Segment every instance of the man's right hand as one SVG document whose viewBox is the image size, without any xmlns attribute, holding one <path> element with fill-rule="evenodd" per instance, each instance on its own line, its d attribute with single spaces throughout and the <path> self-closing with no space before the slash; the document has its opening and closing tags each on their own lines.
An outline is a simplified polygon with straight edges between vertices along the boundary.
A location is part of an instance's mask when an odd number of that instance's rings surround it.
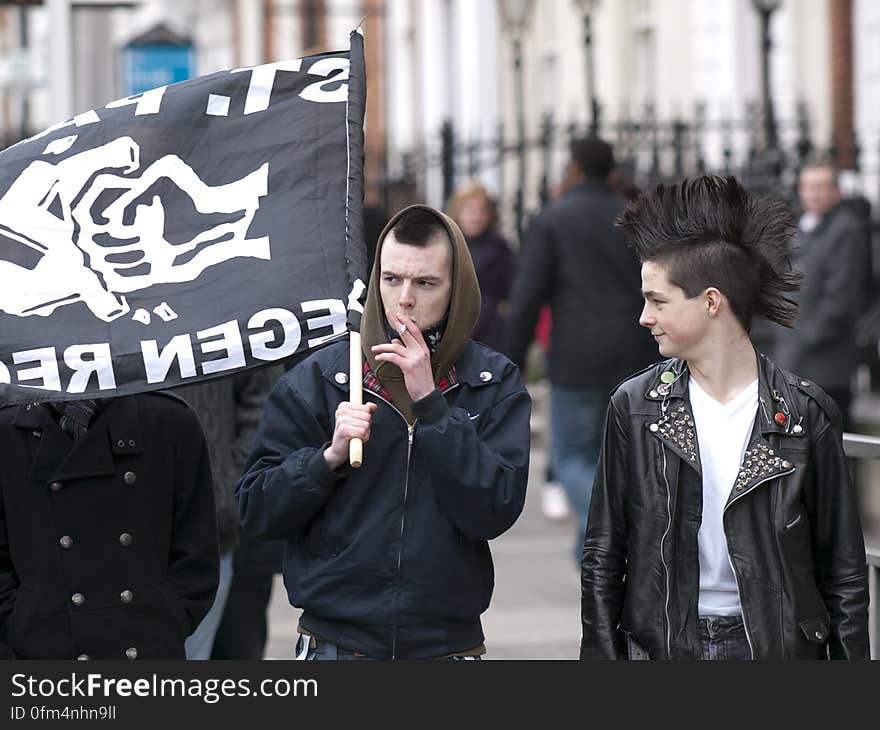
<svg viewBox="0 0 880 730">
<path fill-rule="evenodd" d="M 338 407 L 335 414 L 335 426 L 331 444 L 323 453 L 325 464 L 332 470 L 336 470 L 349 459 L 349 443 L 352 438 L 359 438 L 366 443 L 370 438 L 371 416 L 378 406 L 374 403 L 368 403 L 361 405 L 357 405 L 344 401 Z"/>
</svg>

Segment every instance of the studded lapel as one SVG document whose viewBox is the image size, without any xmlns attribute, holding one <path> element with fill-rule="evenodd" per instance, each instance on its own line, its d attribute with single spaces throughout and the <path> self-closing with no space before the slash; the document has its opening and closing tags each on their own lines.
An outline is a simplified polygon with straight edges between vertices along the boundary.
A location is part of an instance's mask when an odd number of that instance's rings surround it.
<svg viewBox="0 0 880 730">
<path fill-rule="evenodd" d="M 754 488 L 768 480 L 795 472 L 796 468 L 792 462 L 786 459 L 763 438 L 757 438 L 746 451 L 735 482 L 728 500 L 728 505 Z"/>
<path fill-rule="evenodd" d="M 658 419 L 649 423 L 648 431 L 661 440 L 676 454 L 701 474 L 698 443 L 694 419 L 688 401 L 684 400 L 669 405 L 665 413 Z"/>
<path fill-rule="evenodd" d="M 662 442 L 685 462 L 701 474 L 701 467 L 695 423 L 687 395 L 687 365 L 683 360 L 674 359 L 667 362 L 662 371 L 672 373 L 674 378 L 671 383 L 662 382 L 662 374 L 658 371 L 657 378 L 650 386 L 644 398 L 657 404 L 658 417 L 645 424 L 648 431 Z"/>
</svg>

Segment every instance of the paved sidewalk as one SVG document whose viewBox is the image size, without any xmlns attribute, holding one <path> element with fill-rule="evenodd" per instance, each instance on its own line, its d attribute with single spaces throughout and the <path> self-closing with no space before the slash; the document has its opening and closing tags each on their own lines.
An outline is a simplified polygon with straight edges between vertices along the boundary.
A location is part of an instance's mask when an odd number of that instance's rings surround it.
<svg viewBox="0 0 880 730">
<path fill-rule="evenodd" d="M 525 509 L 516 524 L 505 534 L 491 543 L 496 575 L 496 584 L 491 606 L 483 617 L 488 659 L 577 659 L 580 634 L 580 605 L 579 572 L 571 558 L 571 543 L 574 538 L 574 528 L 570 521 L 550 522 L 541 513 L 540 489 L 544 479 L 545 455 L 543 446 L 544 394 L 540 386 L 534 390 L 533 443 L 529 484 Z M 267 659 L 283 659 L 292 657 L 298 611 L 289 606 L 280 575 L 272 595 Z"/>
</svg>

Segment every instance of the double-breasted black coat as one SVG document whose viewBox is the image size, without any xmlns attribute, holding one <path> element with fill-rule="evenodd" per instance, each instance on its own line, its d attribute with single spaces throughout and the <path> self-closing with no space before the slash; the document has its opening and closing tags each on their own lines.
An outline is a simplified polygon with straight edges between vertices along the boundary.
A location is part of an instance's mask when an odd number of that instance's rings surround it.
<svg viewBox="0 0 880 730">
<path fill-rule="evenodd" d="M 159 392 L 118 397 L 96 416 L 87 433 L 75 442 L 62 430 L 48 405 L 28 404 L 0 408 L 0 655 L 9 658 L 151 659 L 184 657 L 184 641 L 212 605 L 218 581 L 217 531 L 209 458 L 199 421 L 192 410 L 179 398 Z"/>
</svg>

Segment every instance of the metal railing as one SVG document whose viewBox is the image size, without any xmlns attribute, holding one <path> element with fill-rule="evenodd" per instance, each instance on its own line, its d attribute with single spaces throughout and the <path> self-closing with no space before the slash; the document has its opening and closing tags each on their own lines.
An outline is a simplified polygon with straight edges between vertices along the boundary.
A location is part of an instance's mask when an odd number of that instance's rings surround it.
<svg viewBox="0 0 880 730">
<path fill-rule="evenodd" d="M 865 533 L 866 556 L 869 576 L 869 635 L 871 658 L 876 659 L 880 658 L 880 610 L 877 605 L 880 600 L 880 525 L 870 524 L 863 526 Z M 843 442 L 846 456 L 856 459 L 880 459 L 880 438 L 866 435 L 850 433 L 844 433 Z"/>
</svg>

